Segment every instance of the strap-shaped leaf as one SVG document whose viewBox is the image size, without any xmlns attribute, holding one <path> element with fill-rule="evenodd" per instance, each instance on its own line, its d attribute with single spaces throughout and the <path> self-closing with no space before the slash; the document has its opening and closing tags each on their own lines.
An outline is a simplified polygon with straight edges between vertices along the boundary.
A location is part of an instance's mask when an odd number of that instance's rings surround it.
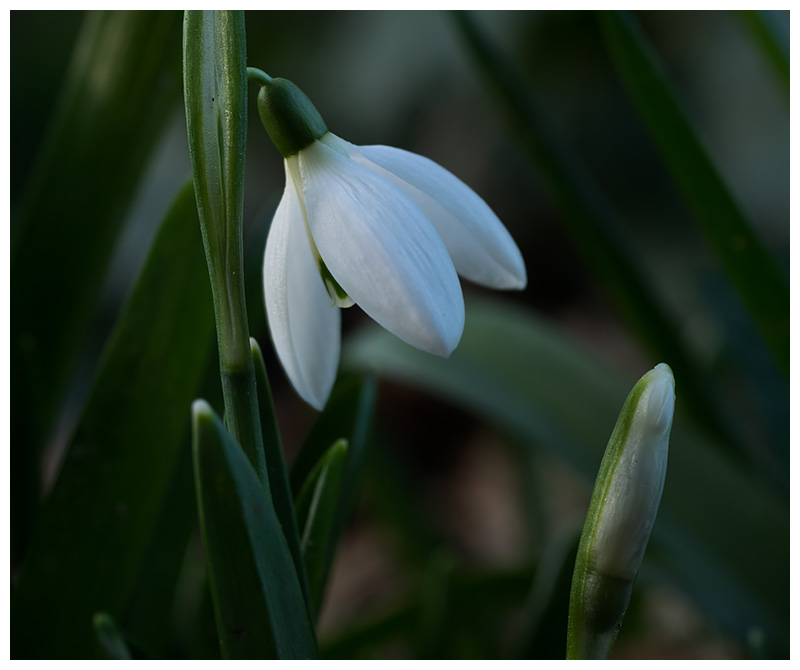
<svg viewBox="0 0 800 670">
<path fill-rule="evenodd" d="M 708 155 L 665 76 L 656 56 L 632 15 L 618 12 L 602 12 L 600 16 L 605 38 L 619 75 L 659 150 L 675 182 L 692 212 L 697 225 L 705 235 L 727 274 L 755 321 L 781 370 L 788 376 L 789 362 L 789 290 L 787 281 L 741 211 Z"/>
<path fill-rule="evenodd" d="M 302 528 L 301 545 L 305 567 L 308 577 L 313 613 L 318 613 L 321 605 L 328 571 L 328 563 L 331 552 L 331 543 L 334 538 L 336 512 L 344 473 L 348 449 L 347 440 L 338 440 L 329 449 L 309 476 L 301 490 L 297 500 L 297 517 Z"/>
<path fill-rule="evenodd" d="M 101 368 L 54 488 L 40 514 L 12 599 L 12 657 L 17 658 L 90 658 L 95 653 L 91 617 L 101 610 L 118 620 L 128 598 L 159 513 L 181 445 L 190 432 L 185 411 L 202 386 L 213 341 L 213 312 L 192 187 L 186 186 L 166 216 L 135 289 L 105 351 Z"/>
<path fill-rule="evenodd" d="M 46 87 L 52 91 L 55 110 L 21 198 L 16 205 L 12 230 L 11 303 L 12 410 L 12 539 L 14 556 L 24 543 L 40 489 L 40 451 L 56 417 L 77 354 L 97 306 L 107 268 L 138 181 L 165 124 L 179 100 L 180 82 L 179 63 L 180 13 L 174 12 L 109 11 L 87 12 L 63 82 L 49 80 Z"/>
<path fill-rule="evenodd" d="M 165 492 L 159 516 L 154 525 L 146 550 L 141 559 L 135 581 L 123 615 L 118 619 L 121 626 L 146 648 L 150 658 L 162 658 L 175 635 L 175 630 L 171 628 L 177 585 L 192 533 L 196 528 L 197 518 L 192 471 L 191 436 L 187 431 L 171 476 L 171 480 Z M 219 386 L 216 360 L 210 356 L 216 382 Z"/>
<path fill-rule="evenodd" d="M 290 486 L 268 378 L 262 352 L 256 340 L 251 338 L 250 343 L 255 373 L 256 385 L 264 445 L 264 451 L 270 485 L 270 492 L 275 510 L 291 553 L 303 590 L 309 613 L 312 611 L 307 579 L 300 544 L 300 536 L 294 502 Z"/>
<path fill-rule="evenodd" d="M 789 15 L 787 11 L 783 17 L 781 11 L 763 10 L 744 10 L 736 12 L 741 21 L 750 32 L 754 41 L 760 48 L 765 58 L 771 66 L 787 98 L 790 92 L 790 44 Z"/>
<path fill-rule="evenodd" d="M 327 567 L 326 571 L 330 569 L 338 540 L 344 530 L 357 497 L 371 431 L 376 394 L 377 381 L 374 375 L 367 373 L 362 375 L 344 375 L 338 379 L 326 407 L 315 423 L 301 448 L 290 472 L 290 482 L 294 493 L 298 495 L 304 483 L 334 441 L 343 438 L 348 441 L 348 449 L 340 494 L 336 507 L 336 513 L 328 549 Z"/>
<path fill-rule="evenodd" d="M 211 589 L 214 600 L 218 631 L 223 657 L 237 659 L 281 658 L 286 659 L 313 658 L 316 654 L 315 633 L 309 621 L 302 589 L 285 539 L 269 495 L 261 484 L 252 464 L 207 403 L 198 400 L 193 404 L 194 458 L 195 484 Z"/>
</svg>

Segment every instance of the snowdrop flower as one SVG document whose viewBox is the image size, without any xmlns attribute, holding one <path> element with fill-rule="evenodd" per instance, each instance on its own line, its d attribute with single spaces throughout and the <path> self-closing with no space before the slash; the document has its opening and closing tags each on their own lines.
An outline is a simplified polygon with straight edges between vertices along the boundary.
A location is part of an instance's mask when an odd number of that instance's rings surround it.
<svg viewBox="0 0 800 670">
<path fill-rule="evenodd" d="M 264 287 L 268 321 L 274 345 L 286 373 L 300 396 L 317 409 L 324 407 L 335 380 L 340 352 L 340 308 L 355 304 L 390 332 L 421 350 L 446 357 L 456 348 L 464 328 L 464 304 L 458 275 L 485 286 L 501 289 L 523 289 L 527 283 L 523 258 L 506 228 L 478 195 L 448 171 L 422 156 L 388 146 L 356 146 L 331 133 L 310 100 L 292 83 L 249 68 L 250 77 L 262 85 L 258 100 L 259 114 L 274 144 L 285 157 L 286 186 L 268 234 L 264 266 Z"/>
<path fill-rule="evenodd" d="M 568 632 L 567 658 L 605 658 L 609 655 L 622 622 L 653 526 L 660 503 L 666 475 L 669 441 L 674 414 L 675 384 L 672 372 L 668 365 L 661 363 L 644 375 L 634 387 L 623 406 L 602 460 L 580 541 L 571 590 Z"/>
</svg>

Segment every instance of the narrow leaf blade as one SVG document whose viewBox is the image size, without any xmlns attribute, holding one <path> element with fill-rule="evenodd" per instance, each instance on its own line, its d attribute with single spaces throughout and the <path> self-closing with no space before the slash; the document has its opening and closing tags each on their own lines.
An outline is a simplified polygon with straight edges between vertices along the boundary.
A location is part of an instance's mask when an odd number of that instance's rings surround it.
<svg viewBox="0 0 800 670">
<path fill-rule="evenodd" d="M 755 233 L 717 171 L 664 75 L 656 56 L 632 15 L 618 12 L 601 12 L 600 17 L 608 47 L 618 72 L 684 198 L 692 211 L 695 221 L 716 253 L 724 269 L 755 321 L 781 370 L 788 376 L 789 356 L 789 291 L 787 279 L 781 275 L 774 260 Z"/>
<path fill-rule="evenodd" d="M 327 571 L 331 566 L 338 541 L 345 529 L 351 512 L 356 502 L 371 433 L 376 396 L 377 379 L 368 371 L 358 375 L 345 375 L 339 378 L 324 411 L 318 418 L 301 448 L 290 472 L 290 482 L 295 495 L 299 494 L 303 484 L 332 443 L 341 438 L 346 439 L 349 446 L 343 476 L 341 491 L 336 507 L 336 512 L 331 539 L 328 545 Z"/>
<path fill-rule="evenodd" d="M 537 170 L 554 205 L 562 215 L 562 221 L 586 263 L 613 301 L 619 313 L 647 349 L 659 360 L 667 360 L 681 380 L 682 394 L 689 400 L 687 406 L 697 420 L 722 438 L 720 445 L 740 458 L 744 450 L 736 431 L 731 430 L 728 409 L 716 400 L 715 381 L 693 353 L 675 333 L 680 331 L 679 322 L 656 287 L 651 274 L 644 262 L 642 251 L 632 244 L 631 238 L 611 205 L 583 164 L 580 158 L 549 117 L 544 104 L 521 78 L 516 68 L 480 31 L 468 12 L 457 12 L 455 21 L 489 88 L 506 113 L 509 125 L 530 162 Z"/>
<path fill-rule="evenodd" d="M 213 313 L 192 188 L 187 184 L 165 218 L 141 276 L 103 356 L 102 365 L 56 483 L 40 515 L 12 597 L 12 657 L 79 658 L 93 656 L 92 615 L 103 610 L 119 621 L 155 524 L 183 440 L 190 432 L 185 410 L 202 385 L 213 341 Z"/>
<path fill-rule="evenodd" d="M 262 352 L 256 340 L 251 338 L 250 343 L 255 373 L 255 377 L 264 446 L 264 452 L 273 505 L 289 547 L 298 576 L 300 580 L 309 613 L 312 612 L 307 578 L 300 545 L 300 536 L 293 497 L 291 491 L 270 387 Z"/>
<path fill-rule="evenodd" d="M 156 141 L 179 100 L 179 54 L 180 16 L 177 12 L 110 12 L 87 12 L 59 93 L 52 103 L 56 108 L 14 216 L 12 229 L 11 358 L 13 362 L 12 484 L 14 558 L 26 541 L 29 522 L 38 500 L 41 445 L 51 430 L 77 354 L 101 294 L 103 278 L 125 219 L 125 212 Z M 59 82 L 49 81 L 47 86 L 57 93 Z"/>
<path fill-rule="evenodd" d="M 331 543 L 334 538 L 336 510 L 339 499 L 348 451 L 347 440 L 338 440 L 329 449 L 309 476 L 302 488 L 297 500 L 297 511 L 298 521 L 302 528 L 301 545 L 305 567 L 308 576 L 312 610 L 315 614 L 319 612 L 322 602 L 328 570 L 328 562 L 331 551 Z"/>
<path fill-rule="evenodd" d="M 768 10 L 741 10 L 736 13 L 750 32 L 754 41 L 760 48 L 765 58 L 771 65 L 785 95 L 789 98 L 790 88 L 790 50 L 789 17 L 787 12 L 785 17 L 781 17 L 781 12 Z"/>
<path fill-rule="evenodd" d="M 291 556 L 270 498 L 248 458 L 205 401 L 196 401 L 193 408 L 194 422 L 194 466 L 196 490 L 209 574 L 223 656 L 236 659 L 280 658 L 285 659 L 313 658 L 316 654 L 316 640 L 308 619 L 304 597 Z"/>
</svg>

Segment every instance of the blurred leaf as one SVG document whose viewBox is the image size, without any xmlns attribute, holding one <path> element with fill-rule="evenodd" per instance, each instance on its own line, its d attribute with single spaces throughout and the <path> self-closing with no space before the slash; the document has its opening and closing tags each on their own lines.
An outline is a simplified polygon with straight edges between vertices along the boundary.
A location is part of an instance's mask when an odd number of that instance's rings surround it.
<svg viewBox="0 0 800 670">
<path fill-rule="evenodd" d="M 688 409 L 699 423 L 723 438 L 719 444 L 734 455 L 740 456 L 745 452 L 739 435 L 731 426 L 730 411 L 719 402 L 715 382 L 679 337 L 680 326 L 655 288 L 642 251 L 632 245 L 630 236 L 578 157 L 548 117 L 544 106 L 509 61 L 479 32 L 468 12 L 456 12 L 453 18 L 482 73 L 486 86 L 505 111 L 510 127 L 541 179 L 582 257 L 612 299 L 624 319 L 632 328 L 647 349 L 660 360 L 668 361 L 681 381 L 683 394 L 689 400 Z"/>
<path fill-rule="evenodd" d="M 10 104 L 10 115 L 14 130 L 10 135 L 10 154 L 12 168 L 9 175 L 12 221 L 15 217 L 15 209 L 37 154 L 42 144 L 44 132 L 54 114 L 53 87 L 36 85 L 39 73 L 46 71 L 51 81 L 63 81 L 70 64 L 70 57 L 85 17 L 85 12 L 65 10 L 54 12 L 45 12 L 33 10 L 18 10 L 10 14 L 10 49 L 11 53 Z"/>
<path fill-rule="evenodd" d="M 557 660 L 564 660 L 566 650 L 568 613 L 571 587 L 581 528 L 577 527 L 564 532 L 545 547 L 538 565 L 531 592 L 523 617 L 523 624 L 515 642 L 515 648 L 512 654 L 512 658 L 531 658 Z"/>
<path fill-rule="evenodd" d="M 766 10 L 746 10 L 736 12 L 744 25 L 750 32 L 754 40 L 773 69 L 784 92 L 788 99 L 790 92 L 790 46 L 789 15 L 786 11 L 785 19 L 781 16 L 782 12 Z"/>
<path fill-rule="evenodd" d="M 788 283 L 746 219 L 715 168 L 663 73 L 663 68 L 632 15 L 618 12 L 600 12 L 600 19 L 608 47 L 618 72 L 674 179 L 694 215 L 695 220 L 716 253 L 728 276 L 755 320 L 778 365 L 788 378 L 789 364 L 789 294 Z"/>
<path fill-rule="evenodd" d="M 166 653 L 158 658 L 167 658 L 191 660 L 219 660 L 221 656 L 216 624 L 213 599 L 208 578 L 206 560 L 199 523 L 192 535 L 184 557 L 175 591 L 175 601 L 172 609 L 170 623 L 170 641 Z M 196 494 L 191 501 L 197 514 Z M 189 467 L 193 483 L 194 482 L 193 467 Z"/>
<path fill-rule="evenodd" d="M 165 492 L 159 515 L 153 526 L 152 534 L 140 562 L 138 573 L 131 591 L 130 599 L 120 620 L 125 629 L 145 646 L 154 657 L 162 658 L 171 632 L 169 627 L 178 575 L 192 531 L 196 525 L 191 460 L 190 437 L 187 432 L 180 448 L 178 458 Z"/>
<path fill-rule="evenodd" d="M 427 659 L 447 659 L 445 631 L 447 627 L 453 577 L 456 564 L 455 558 L 446 549 L 439 549 L 431 554 L 422 576 L 420 590 L 420 609 L 416 624 L 414 658 Z M 480 603 L 480 607 L 485 607 L 485 603 Z"/>
<path fill-rule="evenodd" d="M 180 450 L 189 429 L 188 406 L 202 385 L 213 340 L 213 312 L 193 193 L 189 185 L 180 194 L 162 224 L 146 264 L 103 355 L 101 367 L 57 481 L 38 519 L 12 600 L 12 656 L 16 658 L 91 658 L 93 641 L 91 617 L 100 610 L 117 619 L 123 611 L 159 515 Z"/>
<path fill-rule="evenodd" d="M 93 620 L 93 624 L 97 637 L 101 653 L 101 657 L 110 660 L 131 660 L 131 654 L 126 644 L 122 635 L 116 626 L 112 618 L 106 612 L 101 612 L 94 615 Z"/>
<path fill-rule="evenodd" d="M 123 616 L 119 620 L 123 629 L 147 651 L 147 658 L 163 658 L 170 652 L 169 646 L 174 645 L 177 632 L 172 623 L 180 586 L 181 575 L 192 536 L 198 529 L 196 499 L 192 469 L 191 434 L 187 431 L 180 449 L 161 508 L 160 514 L 139 567 L 138 574 Z M 206 366 L 205 380 L 198 395 L 210 400 L 212 405 L 222 406 L 218 359 L 213 347 Z M 208 592 L 207 582 L 198 587 Z M 215 630 L 212 611 L 211 616 L 211 631 Z M 204 569 L 203 557 L 199 556 L 200 562 Z"/>
<path fill-rule="evenodd" d="M 347 369 L 365 370 L 439 394 L 507 430 L 531 449 L 545 448 L 566 461 L 589 483 L 593 480 L 619 409 L 632 383 L 579 348 L 564 333 L 553 329 L 522 309 L 468 300 L 466 325 L 462 341 L 450 359 L 440 359 L 415 350 L 381 329 L 369 328 L 350 340 L 342 358 Z M 678 401 L 672 436 L 668 472 L 661 507 L 646 560 L 658 559 L 673 580 L 685 588 L 715 622 L 741 637 L 753 624 L 762 627 L 779 649 L 788 643 L 788 514 L 784 500 L 753 477 L 753 472 L 741 470 L 722 457 L 707 440 L 692 431 L 682 418 L 685 408 L 680 378 L 676 377 Z"/>
<path fill-rule="evenodd" d="M 125 218 L 125 212 L 150 153 L 170 113 L 176 108 L 179 92 L 180 14 L 171 12 L 110 12 L 87 12 L 64 82 L 47 80 L 57 107 L 12 225 L 11 274 L 11 358 L 14 367 L 12 397 L 13 542 L 15 555 L 22 550 L 39 487 L 39 456 L 42 443 L 49 433 L 72 365 L 99 296 L 108 262 Z"/>
<path fill-rule="evenodd" d="M 308 619 L 304 597 L 287 544 L 270 498 L 244 451 L 233 439 L 208 404 L 197 400 L 193 406 L 194 424 L 194 466 L 196 490 L 212 595 L 214 599 L 218 631 L 223 657 L 232 659 L 311 658 L 317 656 L 314 630 Z"/>
<path fill-rule="evenodd" d="M 318 614 L 322 602 L 328 570 L 328 561 L 331 554 L 331 541 L 338 538 L 333 537 L 335 517 L 348 450 L 347 440 L 338 440 L 328 450 L 308 477 L 299 494 L 296 505 L 298 522 L 302 528 L 301 545 L 305 567 L 308 578 L 313 614 Z"/>
<path fill-rule="evenodd" d="M 394 555 L 416 567 L 422 569 L 442 543 L 442 539 L 422 501 L 414 493 L 416 485 L 406 466 L 388 446 L 390 438 L 383 432 L 380 425 L 375 426 L 375 442 L 380 448 L 370 449 L 366 459 L 364 477 L 364 496 L 368 501 L 370 511 L 385 524 L 398 539 L 393 546 Z"/>
</svg>

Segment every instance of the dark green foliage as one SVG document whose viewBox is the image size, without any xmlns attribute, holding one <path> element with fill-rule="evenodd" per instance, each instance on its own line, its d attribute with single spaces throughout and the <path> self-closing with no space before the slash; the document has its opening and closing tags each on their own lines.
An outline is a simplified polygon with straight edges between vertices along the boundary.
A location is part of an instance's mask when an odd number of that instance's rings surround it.
<svg viewBox="0 0 800 670">
<path fill-rule="evenodd" d="M 200 392 L 213 340 L 213 314 L 192 189 L 186 186 L 165 219 L 139 281 L 108 344 L 94 386 L 55 485 L 35 525 L 28 551 L 12 595 L 12 656 L 16 658 L 79 658 L 92 656 L 92 615 L 101 610 L 118 619 L 132 593 L 138 570 L 155 528 L 181 449 L 189 435 L 189 403 Z"/>
</svg>

